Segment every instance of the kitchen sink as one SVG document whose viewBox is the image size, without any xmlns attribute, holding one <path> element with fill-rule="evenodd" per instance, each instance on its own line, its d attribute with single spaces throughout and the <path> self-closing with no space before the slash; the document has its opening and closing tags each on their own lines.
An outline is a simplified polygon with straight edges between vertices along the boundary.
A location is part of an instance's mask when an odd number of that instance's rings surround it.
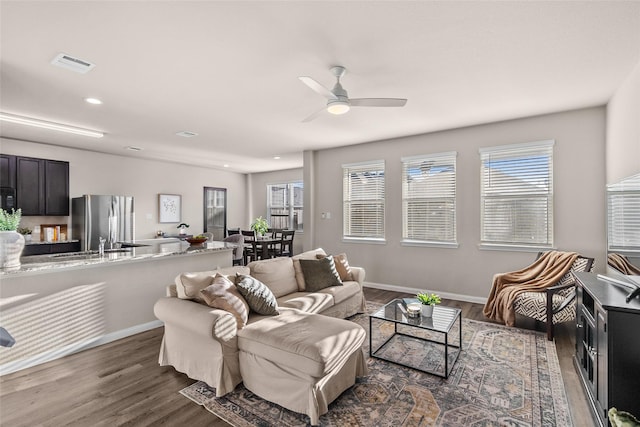
<svg viewBox="0 0 640 427">
<path fill-rule="evenodd" d="M 128 243 L 124 242 L 120 244 L 122 248 L 130 248 L 143 247 L 147 247 L 151 245 L 146 244 L 132 243 Z"/>
<path fill-rule="evenodd" d="M 76 252 L 63 253 L 51 255 L 52 258 L 67 258 L 76 257 L 78 258 L 83 257 L 88 257 L 96 255 L 99 255 L 99 251 L 95 250 L 90 251 Z M 105 254 L 110 253 L 125 253 L 133 251 L 131 248 L 120 248 L 118 249 L 105 249 L 104 252 Z"/>
</svg>

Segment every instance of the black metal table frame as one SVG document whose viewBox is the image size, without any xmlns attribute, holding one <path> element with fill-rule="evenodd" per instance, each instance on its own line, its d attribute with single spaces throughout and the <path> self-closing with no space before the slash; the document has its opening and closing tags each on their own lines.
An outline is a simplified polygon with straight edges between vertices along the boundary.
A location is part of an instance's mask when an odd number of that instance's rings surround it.
<svg viewBox="0 0 640 427">
<path fill-rule="evenodd" d="M 446 379 L 448 378 L 460 354 L 462 345 L 462 339 L 461 312 L 456 313 L 459 326 L 459 338 L 458 345 L 449 344 L 448 339 L 450 333 L 429 328 L 423 328 L 406 322 L 393 320 L 385 318 L 375 317 L 369 314 L 369 356 L 375 358 L 433 375 Z M 376 355 L 395 335 L 407 336 L 406 337 L 417 339 L 421 341 L 430 342 L 444 346 L 444 356 L 445 360 L 444 375 L 439 373 L 434 370 L 427 370 L 406 364 L 380 356 Z M 373 351 L 373 345 L 372 320 L 374 318 L 381 321 L 394 322 L 394 333 Z M 400 324 L 430 331 L 436 333 L 441 333 L 445 336 L 443 342 L 438 341 L 398 332 L 397 327 Z M 457 349 L 454 359 L 449 368 L 448 357 L 448 351 L 449 347 Z"/>
</svg>

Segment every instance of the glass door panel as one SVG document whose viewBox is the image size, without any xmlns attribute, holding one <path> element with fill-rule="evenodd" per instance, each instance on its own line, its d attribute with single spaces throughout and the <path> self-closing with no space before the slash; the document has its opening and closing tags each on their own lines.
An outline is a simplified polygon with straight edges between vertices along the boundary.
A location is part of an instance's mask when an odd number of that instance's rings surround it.
<svg viewBox="0 0 640 427">
<path fill-rule="evenodd" d="M 204 231 L 213 234 L 213 240 L 222 241 L 226 236 L 226 226 L 227 228 L 226 213 L 227 207 L 226 192 L 226 188 L 204 187 Z"/>
</svg>

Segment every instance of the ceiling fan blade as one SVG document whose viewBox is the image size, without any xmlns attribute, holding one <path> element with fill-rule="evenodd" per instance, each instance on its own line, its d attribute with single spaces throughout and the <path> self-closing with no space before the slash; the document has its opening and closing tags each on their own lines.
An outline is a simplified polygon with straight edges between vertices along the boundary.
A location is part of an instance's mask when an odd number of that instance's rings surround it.
<svg viewBox="0 0 640 427">
<path fill-rule="evenodd" d="M 322 109 L 315 112 L 301 121 L 304 123 L 309 122 L 313 120 L 321 114 L 327 109 L 325 108 Z"/>
<path fill-rule="evenodd" d="M 336 95 L 312 78 L 307 76 L 300 76 L 299 79 L 305 84 L 313 90 L 319 94 L 329 99 L 333 100 L 338 99 Z"/>
<path fill-rule="evenodd" d="M 405 105 L 408 99 L 388 98 L 362 98 L 358 99 L 349 99 L 350 106 L 363 107 L 401 107 Z"/>
</svg>

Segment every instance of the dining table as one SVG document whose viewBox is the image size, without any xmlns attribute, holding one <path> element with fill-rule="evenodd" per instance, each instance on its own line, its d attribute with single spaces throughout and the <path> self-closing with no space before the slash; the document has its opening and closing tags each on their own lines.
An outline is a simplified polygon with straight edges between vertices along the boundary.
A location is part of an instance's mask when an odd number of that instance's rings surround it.
<svg viewBox="0 0 640 427">
<path fill-rule="evenodd" d="M 258 237 L 253 241 L 251 243 L 253 247 L 254 251 L 258 259 L 267 259 L 273 256 L 268 252 L 271 248 L 275 249 L 275 245 L 281 243 L 281 238 L 276 238 L 269 236 L 262 237 Z"/>
</svg>

